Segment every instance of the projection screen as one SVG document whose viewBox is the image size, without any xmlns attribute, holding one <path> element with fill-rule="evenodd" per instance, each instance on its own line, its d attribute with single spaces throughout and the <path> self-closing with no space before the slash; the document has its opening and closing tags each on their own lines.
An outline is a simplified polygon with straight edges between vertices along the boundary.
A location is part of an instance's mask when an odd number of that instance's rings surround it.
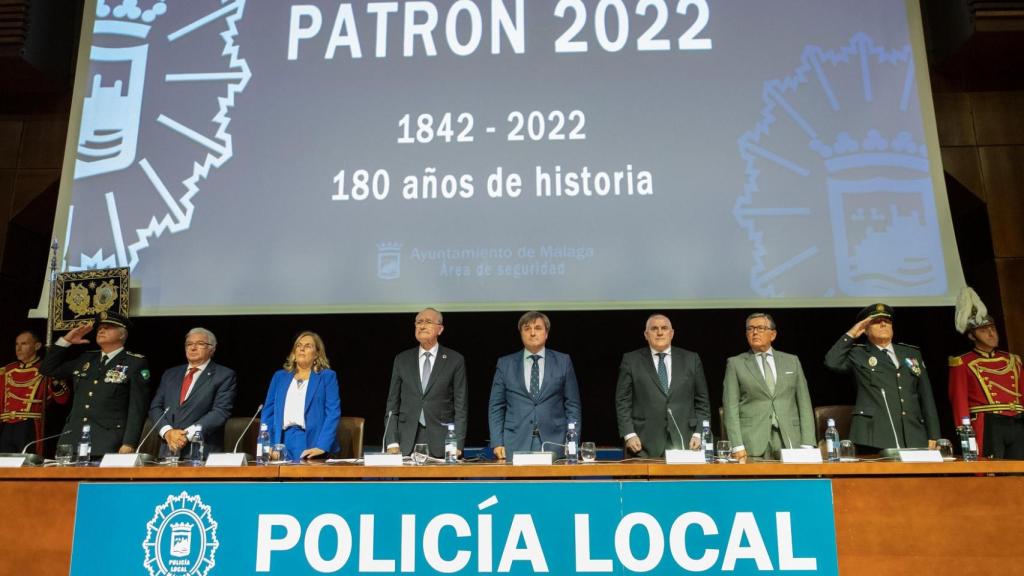
<svg viewBox="0 0 1024 576">
<path fill-rule="evenodd" d="M 88 2 L 55 232 L 62 271 L 129 266 L 138 315 L 402 311 L 433 303 L 447 310 L 846 306 L 882 300 L 905 305 L 947 305 L 963 283 L 944 186 L 917 2 L 885 0 L 463 0 L 407 1 L 101 0 Z"/>
</svg>

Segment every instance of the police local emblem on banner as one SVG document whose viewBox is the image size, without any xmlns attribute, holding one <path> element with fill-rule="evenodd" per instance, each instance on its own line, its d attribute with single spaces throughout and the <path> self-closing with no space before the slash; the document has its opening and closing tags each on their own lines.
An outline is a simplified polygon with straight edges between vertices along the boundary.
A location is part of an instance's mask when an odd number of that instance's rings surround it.
<svg viewBox="0 0 1024 576">
<path fill-rule="evenodd" d="M 145 554 L 144 565 L 150 576 L 182 575 L 193 576 L 206 576 L 215 564 L 215 554 L 219 544 L 216 533 L 218 524 L 212 519 L 210 506 L 204 505 L 199 496 L 192 496 L 183 491 L 177 496 L 168 496 L 164 503 L 156 507 L 154 516 L 147 525 L 146 540 L 142 543 Z"/>
</svg>

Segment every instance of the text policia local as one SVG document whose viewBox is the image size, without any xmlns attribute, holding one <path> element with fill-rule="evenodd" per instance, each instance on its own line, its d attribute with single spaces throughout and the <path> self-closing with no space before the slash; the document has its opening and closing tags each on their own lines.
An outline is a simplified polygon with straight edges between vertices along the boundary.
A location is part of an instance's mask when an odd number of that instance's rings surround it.
<svg viewBox="0 0 1024 576">
<path fill-rule="evenodd" d="M 565 535 L 559 534 L 559 546 L 544 546 L 530 514 L 515 514 L 506 530 L 494 525 L 493 516 L 484 513 L 469 519 L 457 514 L 443 513 L 425 520 L 414 514 L 403 514 L 398 521 L 377 522 L 375 514 L 361 514 L 358 519 L 358 543 L 354 543 L 353 526 L 341 515 L 328 513 L 315 516 L 304 528 L 295 516 L 283 514 L 259 514 L 256 572 L 270 572 L 273 564 L 283 570 L 296 557 L 282 558 L 280 554 L 302 546 L 308 567 L 322 573 L 356 570 L 360 573 L 461 573 L 505 573 L 527 569 L 534 573 L 550 573 L 548 558 L 560 564 L 572 557 L 574 573 L 608 573 L 620 571 L 616 564 L 629 571 L 643 573 L 674 564 L 688 572 L 731 571 L 737 567 L 762 571 L 816 571 L 817 558 L 794 556 L 790 512 L 775 512 L 775 542 L 766 542 L 753 512 L 736 512 L 732 519 L 725 551 L 712 547 L 710 537 L 720 534 L 720 527 L 710 515 L 692 510 L 680 515 L 665 528 L 652 515 L 640 512 L 627 514 L 619 521 L 613 536 L 591 534 L 589 514 L 574 514 L 574 552 L 566 551 Z M 399 552 L 390 556 L 379 551 L 384 547 L 394 549 L 393 532 L 400 530 Z M 336 545 L 336 549 L 321 550 L 320 537 Z M 630 543 L 634 536 L 639 543 L 635 551 Z M 377 549 L 376 542 L 389 543 Z M 691 535 L 691 545 L 687 546 L 687 535 Z M 417 563 L 421 557 L 427 566 Z M 776 563 L 769 552 L 770 544 Z"/>
<path fill-rule="evenodd" d="M 467 56 L 485 50 L 494 55 L 507 51 L 520 55 L 527 51 L 527 26 L 523 0 L 407 0 L 395 1 L 338 3 L 336 9 L 310 4 L 291 5 L 287 60 L 298 60 L 301 54 L 331 60 L 337 56 L 357 59 L 369 55 L 376 58 L 388 58 L 388 33 L 400 26 L 402 42 L 402 57 L 437 56 L 440 50 L 459 56 Z M 640 52 L 703 51 L 712 50 L 712 40 L 705 35 L 705 29 L 711 17 L 708 0 L 601 0 L 597 2 L 578 0 L 549 1 L 552 16 L 562 24 L 553 45 L 555 53 L 618 52 L 630 48 Z"/>
</svg>

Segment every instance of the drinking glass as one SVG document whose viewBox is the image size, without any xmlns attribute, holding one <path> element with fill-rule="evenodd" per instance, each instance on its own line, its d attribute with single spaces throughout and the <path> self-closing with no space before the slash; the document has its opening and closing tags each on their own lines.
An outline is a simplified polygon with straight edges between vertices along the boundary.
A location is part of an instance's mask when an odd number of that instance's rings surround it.
<svg viewBox="0 0 1024 576">
<path fill-rule="evenodd" d="M 415 444 L 412 454 L 412 459 L 415 465 L 422 465 L 426 463 L 429 453 L 428 444 L 421 443 L 419 444 Z"/>
<path fill-rule="evenodd" d="M 937 447 L 943 460 L 954 460 L 953 452 L 953 448 L 950 440 L 941 438 L 937 440 Z"/>
<path fill-rule="evenodd" d="M 850 440 L 841 440 L 839 447 L 840 462 L 854 462 L 857 460 L 856 455 L 856 451 L 854 443 Z"/>
<path fill-rule="evenodd" d="M 716 442 L 716 462 L 723 463 L 729 462 L 729 458 L 731 454 L 731 441 L 727 440 L 720 440 Z"/>
<path fill-rule="evenodd" d="M 270 459 L 272 463 L 279 464 L 287 462 L 288 458 L 286 451 L 286 445 L 282 443 L 283 444 L 275 444 L 271 451 Z"/>
<path fill-rule="evenodd" d="M 173 465 L 177 464 L 179 460 L 180 454 L 179 450 L 175 450 L 168 447 L 168 453 L 164 457 L 164 463 Z"/>
<path fill-rule="evenodd" d="M 580 446 L 580 458 L 585 463 L 592 463 L 596 461 L 597 452 L 595 442 L 583 442 Z"/>
<path fill-rule="evenodd" d="M 73 454 L 73 444 L 62 443 L 64 444 L 58 444 L 56 449 L 55 458 L 58 466 L 68 466 L 71 462 Z"/>
</svg>

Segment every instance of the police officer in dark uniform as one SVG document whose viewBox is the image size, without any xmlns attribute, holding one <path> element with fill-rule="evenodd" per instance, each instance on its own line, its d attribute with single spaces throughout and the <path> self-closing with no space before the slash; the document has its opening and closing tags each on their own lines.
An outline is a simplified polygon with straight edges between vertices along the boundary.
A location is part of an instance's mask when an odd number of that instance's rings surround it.
<svg viewBox="0 0 1024 576">
<path fill-rule="evenodd" d="M 915 347 L 904 344 L 893 344 L 893 309 L 886 304 L 878 303 L 865 308 L 857 315 L 857 323 L 833 345 L 825 356 L 825 366 L 836 372 L 853 375 L 857 388 L 856 404 L 853 410 L 850 435 L 851 439 L 865 451 L 874 452 L 888 448 L 934 448 L 940 433 L 937 413 L 930 381 L 919 350 Z M 867 343 L 857 345 L 854 341 L 864 333 L 867 337 Z"/>
<path fill-rule="evenodd" d="M 42 373 L 49 376 L 73 381 L 73 405 L 63 431 L 63 441 L 74 443 L 80 438 L 83 424 L 89 424 L 91 429 L 92 455 L 97 456 L 112 452 L 129 453 L 135 452 L 146 416 L 150 397 L 148 361 L 143 356 L 126 351 L 124 346 L 131 324 L 129 319 L 119 314 L 107 312 L 100 315 L 93 322 L 73 329 L 49 348 L 40 368 Z M 90 342 L 83 337 L 97 327 L 95 339 L 100 349 L 75 355 L 69 346 Z"/>
</svg>

